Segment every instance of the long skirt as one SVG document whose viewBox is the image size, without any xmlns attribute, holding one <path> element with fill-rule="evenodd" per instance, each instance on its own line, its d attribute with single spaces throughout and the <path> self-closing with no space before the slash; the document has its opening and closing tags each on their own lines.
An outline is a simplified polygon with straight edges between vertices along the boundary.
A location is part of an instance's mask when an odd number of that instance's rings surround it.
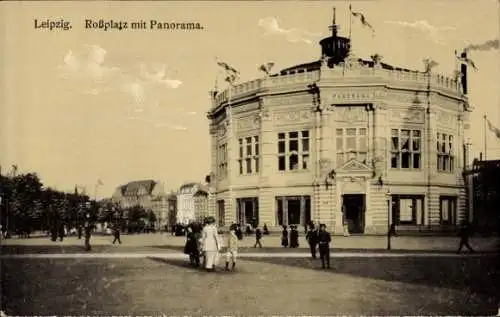
<svg viewBox="0 0 500 317">
<path fill-rule="evenodd" d="M 206 251 L 205 254 L 205 268 L 210 269 L 214 268 L 217 264 L 218 256 L 218 251 Z"/>
</svg>

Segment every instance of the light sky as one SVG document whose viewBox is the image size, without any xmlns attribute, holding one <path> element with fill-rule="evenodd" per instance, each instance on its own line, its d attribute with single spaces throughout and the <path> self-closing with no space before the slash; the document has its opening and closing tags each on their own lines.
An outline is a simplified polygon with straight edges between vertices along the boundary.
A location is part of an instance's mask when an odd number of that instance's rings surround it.
<svg viewBox="0 0 500 317">
<path fill-rule="evenodd" d="M 0 2 L 0 62 L 0 88 L 0 162 L 3 174 L 15 163 L 21 172 L 36 171 L 47 186 L 69 191 L 76 185 L 85 187 L 92 197 L 98 178 L 104 184 L 98 188 L 97 197 L 111 196 L 117 186 L 133 180 L 156 179 L 164 182 L 165 188 L 177 190 L 182 183 L 189 181 L 202 181 L 209 172 L 210 161 L 207 111 L 210 106 L 209 94 L 219 70 L 214 57 L 240 70 L 242 82 L 262 76 L 257 69 L 260 64 L 271 61 L 275 63 L 274 71 L 300 63 L 316 60 L 320 57 L 319 34 L 328 35 L 332 17 L 332 7 L 336 6 L 340 35 L 348 36 L 348 1 L 200 2 L 59 2 Z M 423 70 L 423 59 L 429 57 L 440 64 L 433 70 L 450 76 L 455 68 L 454 49 L 499 38 L 499 0 L 455 0 L 439 1 L 409 0 L 404 1 L 352 1 L 353 10 L 362 12 L 375 30 L 375 36 L 353 18 L 352 31 L 352 45 L 357 56 L 366 58 L 375 53 L 382 55 L 384 62 L 397 66 Z M 471 52 L 469 56 L 478 67 L 478 72 L 469 71 L 469 99 L 475 110 L 471 116 L 472 128 L 469 133 L 474 156 L 484 148 L 484 125 L 482 117 L 486 114 L 493 124 L 500 127 L 499 95 L 500 69 L 498 50 Z M 200 22 L 205 30 L 193 31 L 141 30 L 89 30 L 84 27 L 84 19 L 126 21 L 158 19 L 167 22 Z M 70 31 L 34 29 L 34 20 L 62 19 L 73 23 Z M 500 140 L 487 130 L 488 159 L 500 158 Z M 273 19 L 277 20 L 279 29 L 268 29 Z M 434 32 L 424 31 L 428 25 L 438 29 Z M 166 76 L 155 77 L 164 68 Z M 219 85 L 225 88 L 220 77 Z"/>
</svg>

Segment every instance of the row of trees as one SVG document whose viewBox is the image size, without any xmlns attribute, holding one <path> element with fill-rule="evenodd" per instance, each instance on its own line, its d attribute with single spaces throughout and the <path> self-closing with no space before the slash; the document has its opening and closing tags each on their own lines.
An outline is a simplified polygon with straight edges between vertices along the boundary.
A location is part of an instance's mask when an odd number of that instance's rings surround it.
<svg viewBox="0 0 500 317">
<path fill-rule="evenodd" d="M 92 222 L 110 223 L 117 222 L 124 226 L 140 227 L 142 222 L 146 226 L 156 222 L 156 216 L 152 211 L 148 211 L 140 206 L 124 209 L 111 202 L 96 202 L 83 192 L 78 192 L 77 188 L 71 193 L 61 191 L 45 186 L 36 173 L 17 174 L 13 173 L 9 175 L 0 175 L 0 222 L 4 235 L 17 234 L 28 234 L 33 231 L 40 230 L 45 231 L 56 226 L 64 225 L 67 229 L 80 227 L 88 216 Z"/>
</svg>

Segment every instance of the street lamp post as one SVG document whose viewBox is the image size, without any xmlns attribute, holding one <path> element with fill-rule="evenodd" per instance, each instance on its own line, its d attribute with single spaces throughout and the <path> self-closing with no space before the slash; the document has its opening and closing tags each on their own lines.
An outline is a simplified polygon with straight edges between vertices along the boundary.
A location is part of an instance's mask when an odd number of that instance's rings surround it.
<svg viewBox="0 0 500 317">
<path fill-rule="evenodd" d="M 388 224 L 387 233 L 387 250 L 391 250 L 391 194 L 390 190 L 387 190 L 386 196 L 387 200 L 387 226 Z"/>
</svg>

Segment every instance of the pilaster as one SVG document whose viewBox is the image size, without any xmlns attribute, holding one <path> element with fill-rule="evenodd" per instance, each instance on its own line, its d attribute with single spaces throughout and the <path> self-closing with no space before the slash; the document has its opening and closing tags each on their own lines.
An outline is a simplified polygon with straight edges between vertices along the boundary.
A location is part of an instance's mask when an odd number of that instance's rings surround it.
<svg viewBox="0 0 500 317">
<path fill-rule="evenodd" d="M 376 104 L 373 108 L 372 118 L 373 120 L 373 155 L 372 159 L 375 171 L 376 178 L 381 177 L 386 179 L 389 166 L 389 160 L 388 160 L 391 143 L 391 138 L 390 140 L 391 133 L 389 124 L 387 107 L 383 104 Z"/>
<path fill-rule="evenodd" d="M 334 233 L 337 234 L 342 234 L 343 232 L 343 221 L 342 206 L 341 187 L 340 180 L 336 180 L 335 183 L 335 190 L 334 195 L 335 201 L 337 208 L 335 208 L 334 213 Z"/>
<path fill-rule="evenodd" d="M 270 177 L 276 173 L 277 165 L 277 136 L 274 127 L 270 111 L 267 107 L 266 99 L 261 99 L 260 104 L 261 109 L 259 114 L 260 120 L 259 129 L 260 155 L 259 178 L 259 216 L 261 225 L 265 224 L 269 227 L 274 227 L 276 224 L 276 204 L 273 190 L 269 186 Z"/>
<path fill-rule="evenodd" d="M 227 143 L 227 174 L 226 179 L 228 187 L 228 192 L 227 199 L 225 199 L 225 214 L 226 224 L 230 224 L 236 221 L 236 207 L 233 187 L 233 183 L 234 179 L 238 176 L 238 166 L 237 164 L 239 147 L 236 132 L 236 123 L 234 118 L 232 114 L 232 107 L 230 103 L 226 109 L 227 123 L 227 136 L 228 134 Z"/>
</svg>

